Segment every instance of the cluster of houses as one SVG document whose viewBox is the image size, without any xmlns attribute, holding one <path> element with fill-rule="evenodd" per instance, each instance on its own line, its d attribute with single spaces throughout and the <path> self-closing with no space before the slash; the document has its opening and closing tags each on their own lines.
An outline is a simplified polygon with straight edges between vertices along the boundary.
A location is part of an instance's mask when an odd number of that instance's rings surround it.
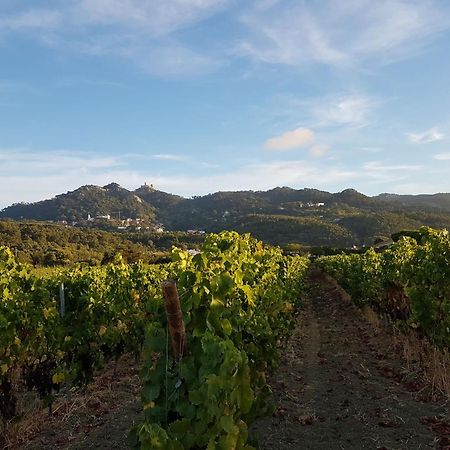
<svg viewBox="0 0 450 450">
<path fill-rule="evenodd" d="M 98 215 L 94 217 L 89 214 L 88 213 L 87 220 L 90 222 L 92 222 L 96 220 L 111 220 L 111 218 L 110 214 L 104 215 Z"/>
<path fill-rule="evenodd" d="M 318 203 L 311 202 L 307 202 L 305 203 L 300 201 L 298 204 L 301 208 L 310 207 L 324 207 L 325 205 L 325 203 L 323 202 L 316 202 Z"/>
<path fill-rule="evenodd" d="M 153 231 L 158 233 L 162 233 L 166 230 L 162 224 L 157 224 L 150 226 L 145 224 L 144 219 L 138 218 L 133 219 L 131 218 L 127 218 L 125 219 L 114 219 L 116 223 L 118 222 L 121 224 L 117 226 L 117 230 L 122 231 L 142 231 L 140 230 Z M 112 221 L 110 214 L 92 216 L 89 213 L 87 217 L 88 222 L 94 222 L 98 220 Z"/>
<path fill-rule="evenodd" d="M 191 234 L 197 234 L 204 235 L 206 232 L 203 230 L 190 229 L 186 231 L 188 232 L 186 233 Z"/>
<path fill-rule="evenodd" d="M 145 223 L 145 219 L 139 218 L 131 219 L 133 218 L 119 219 L 111 218 L 111 214 L 99 215 L 92 216 L 91 214 L 87 214 L 87 222 L 106 221 L 110 221 L 114 220 L 114 226 L 118 223 L 121 224 L 116 226 L 116 229 L 120 231 L 142 231 L 142 230 L 155 232 L 156 233 L 164 233 L 166 230 L 163 224 L 159 223 L 152 225 L 148 225 Z M 186 233 L 193 235 L 204 235 L 206 232 L 203 230 L 193 229 L 189 229 Z M 69 226 L 66 220 L 57 222 Z M 78 222 L 73 222 L 72 225 L 76 226 Z"/>
</svg>

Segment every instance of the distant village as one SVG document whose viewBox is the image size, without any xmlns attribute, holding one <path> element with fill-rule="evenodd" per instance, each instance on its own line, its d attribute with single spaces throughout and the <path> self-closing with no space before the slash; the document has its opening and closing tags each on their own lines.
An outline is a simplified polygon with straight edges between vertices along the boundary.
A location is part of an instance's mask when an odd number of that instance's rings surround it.
<svg viewBox="0 0 450 450">
<path fill-rule="evenodd" d="M 111 214 L 92 216 L 89 213 L 86 220 L 91 223 L 100 222 L 104 223 L 105 221 L 109 221 L 113 222 L 112 227 L 116 228 L 119 231 L 149 231 L 157 233 L 163 233 L 167 231 L 163 224 L 159 223 L 148 225 L 144 219 L 138 218 L 132 218 L 120 219 L 112 218 Z M 190 229 L 186 231 L 189 234 L 205 234 L 204 230 Z"/>
<path fill-rule="evenodd" d="M 139 218 L 131 218 L 121 219 L 113 217 L 111 214 L 99 215 L 94 215 L 88 214 L 86 219 L 87 223 L 96 226 L 108 224 L 110 229 L 115 229 L 122 232 L 131 232 L 148 231 L 156 233 L 162 233 L 167 232 L 163 224 L 159 223 L 149 225 L 145 219 Z M 66 226 L 79 226 L 86 225 L 84 221 L 70 223 L 64 219 L 56 222 Z M 203 235 L 206 233 L 204 230 L 190 229 L 185 232 L 192 235 Z"/>
<path fill-rule="evenodd" d="M 91 216 L 91 214 L 88 214 L 87 219 L 88 222 L 93 223 L 100 221 L 112 221 L 116 224 L 119 223 L 119 225 L 116 225 L 117 230 L 122 231 L 139 231 L 143 230 L 152 231 L 158 233 L 162 233 L 166 230 L 162 224 L 147 225 L 143 219 L 139 218 L 113 219 L 110 214 L 103 215 Z"/>
</svg>

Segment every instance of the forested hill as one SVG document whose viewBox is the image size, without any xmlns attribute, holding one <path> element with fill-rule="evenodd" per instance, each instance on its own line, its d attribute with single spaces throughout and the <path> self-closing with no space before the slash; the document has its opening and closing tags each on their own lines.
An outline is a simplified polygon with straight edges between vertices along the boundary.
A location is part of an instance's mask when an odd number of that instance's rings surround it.
<svg viewBox="0 0 450 450">
<path fill-rule="evenodd" d="M 102 187 L 91 185 L 83 186 L 73 191 L 58 195 L 54 198 L 33 203 L 21 203 L 15 204 L 0 211 L 0 217 L 19 219 L 45 220 L 60 221 L 64 220 L 73 222 L 87 219 L 89 214 L 93 217 L 103 215 L 117 216 L 134 218 L 139 217 L 154 220 L 155 210 L 151 205 L 135 194 L 115 183 L 112 183 Z"/>
<path fill-rule="evenodd" d="M 152 186 L 144 185 L 132 192 L 114 183 L 102 187 L 87 185 L 51 199 L 29 204 L 15 204 L 0 211 L 0 218 L 9 218 L 17 220 L 43 220 L 75 222 L 79 225 L 97 225 L 112 229 L 122 227 L 126 219 L 133 220 L 138 219 L 148 227 L 155 227 L 160 224 L 168 230 L 201 230 L 217 232 L 226 229 L 234 229 L 241 232 L 250 232 L 259 238 L 275 244 L 300 243 L 311 245 L 331 245 L 342 246 L 371 244 L 375 238 L 384 238 L 397 231 L 427 225 L 438 228 L 450 228 L 450 194 L 420 195 L 416 196 L 388 194 L 370 197 L 351 189 L 336 193 L 312 189 L 294 189 L 287 187 L 279 187 L 266 191 L 219 192 L 189 199 L 156 190 Z"/>
<path fill-rule="evenodd" d="M 386 194 L 381 194 L 375 198 L 395 204 L 399 204 L 403 206 L 407 206 L 425 208 L 431 208 L 440 209 L 444 211 L 450 211 L 450 193 L 439 193 L 435 194 L 408 195 Z"/>
</svg>

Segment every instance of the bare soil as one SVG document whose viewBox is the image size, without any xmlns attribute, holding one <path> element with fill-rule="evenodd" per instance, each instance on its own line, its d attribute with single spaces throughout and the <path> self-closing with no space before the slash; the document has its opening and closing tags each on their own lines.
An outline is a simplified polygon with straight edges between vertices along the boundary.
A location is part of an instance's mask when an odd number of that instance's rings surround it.
<svg viewBox="0 0 450 450">
<path fill-rule="evenodd" d="M 392 337 L 387 329 L 377 329 L 367 322 L 360 312 L 338 286 L 318 271 L 314 271 L 310 274 L 313 286 L 311 293 L 306 299 L 295 331 L 286 350 L 280 367 L 271 380 L 276 410 L 272 417 L 263 418 L 252 426 L 251 434 L 258 444 L 260 450 L 286 450 L 377 449 L 381 450 L 414 449 L 450 449 L 450 427 L 447 422 L 448 406 L 445 401 L 428 401 L 425 394 L 428 390 L 419 380 L 411 378 L 392 345 Z"/>
</svg>

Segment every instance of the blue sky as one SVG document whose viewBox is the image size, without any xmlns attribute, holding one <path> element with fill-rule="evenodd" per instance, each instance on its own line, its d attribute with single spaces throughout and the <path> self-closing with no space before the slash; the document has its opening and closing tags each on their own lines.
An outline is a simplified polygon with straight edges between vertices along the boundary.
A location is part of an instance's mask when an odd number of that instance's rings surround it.
<svg viewBox="0 0 450 450">
<path fill-rule="evenodd" d="M 222 190 L 263 189 L 286 185 L 296 188 L 311 187 L 333 191 L 352 187 L 370 195 L 382 192 L 412 193 L 450 192 L 450 3 L 445 0 L 295 0 L 65 0 L 0 0 L 0 208 L 17 201 L 34 201 L 73 189 L 83 184 L 104 184 L 113 181 L 134 189 L 146 181 L 165 191 L 189 196 Z"/>
</svg>

